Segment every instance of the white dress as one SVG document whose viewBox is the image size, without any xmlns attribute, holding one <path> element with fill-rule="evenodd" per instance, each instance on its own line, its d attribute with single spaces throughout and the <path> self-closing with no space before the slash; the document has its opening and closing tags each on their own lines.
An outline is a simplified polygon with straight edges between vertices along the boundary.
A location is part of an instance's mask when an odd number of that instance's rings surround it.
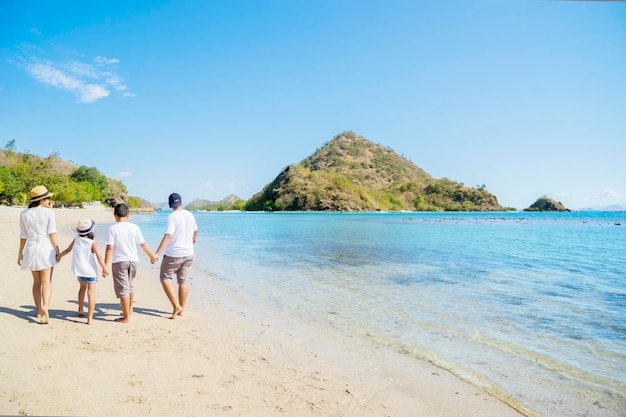
<svg viewBox="0 0 626 417">
<path fill-rule="evenodd" d="M 56 265 L 56 252 L 50 240 L 49 235 L 57 232 L 55 222 L 55 215 L 52 209 L 44 207 L 33 207 L 23 211 L 20 216 L 20 238 L 27 240 L 23 253 L 23 257 L 21 265 L 21 270 L 36 271 L 43 270 L 52 267 Z"/>
</svg>

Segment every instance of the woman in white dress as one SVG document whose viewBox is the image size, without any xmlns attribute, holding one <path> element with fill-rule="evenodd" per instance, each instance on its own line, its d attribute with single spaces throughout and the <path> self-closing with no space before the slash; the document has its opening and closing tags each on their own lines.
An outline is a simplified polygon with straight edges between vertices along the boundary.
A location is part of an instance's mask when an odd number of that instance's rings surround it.
<svg viewBox="0 0 626 417">
<path fill-rule="evenodd" d="M 31 271 L 33 278 L 32 292 L 36 308 L 37 315 L 40 319 L 41 324 L 47 324 L 49 319 L 48 312 L 52 289 L 51 283 L 52 271 L 57 262 L 55 257 L 60 253 L 56 233 L 55 215 L 51 207 L 51 194 L 45 186 L 37 186 L 31 190 L 31 197 L 29 207 L 20 214 L 20 244 L 17 262 L 21 269 Z"/>
</svg>

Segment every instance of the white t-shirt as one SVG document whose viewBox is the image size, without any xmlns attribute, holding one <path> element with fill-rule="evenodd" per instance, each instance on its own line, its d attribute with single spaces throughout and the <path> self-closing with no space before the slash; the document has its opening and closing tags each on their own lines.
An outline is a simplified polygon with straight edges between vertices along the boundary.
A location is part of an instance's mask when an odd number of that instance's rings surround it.
<svg viewBox="0 0 626 417">
<path fill-rule="evenodd" d="M 109 227 L 106 243 L 108 245 L 112 245 L 113 247 L 112 263 L 123 262 L 127 261 L 132 262 L 139 262 L 139 257 L 137 247 L 145 242 L 145 240 L 140 229 L 136 224 L 125 221 L 117 222 L 113 225 Z"/>
<path fill-rule="evenodd" d="M 198 228 L 194 217 L 192 213 L 184 209 L 174 211 L 168 215 L 167 220 L 165 234 L 172 235 L 164 252 L 164 255 L 175 258 L 194 256 L 193 234 Z"/>
</svg>

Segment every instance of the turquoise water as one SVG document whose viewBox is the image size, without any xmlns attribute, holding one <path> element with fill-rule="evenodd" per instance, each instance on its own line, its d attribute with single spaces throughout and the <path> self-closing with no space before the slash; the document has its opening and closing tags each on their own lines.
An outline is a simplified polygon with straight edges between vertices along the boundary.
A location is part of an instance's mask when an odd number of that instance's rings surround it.
<svg viewBox="0 0 626 417">
<path fill-rule="evenodd" d="M 522 410 L 530 410 L 548 416 L 626 416 L 626 213 L 443 213 L 351 214 L 308 213 L 195 213 L 201 234 L 196 249 L 196 266 L 231 288 L 264 305 L 302 320 L 335 340 L 357 339 L 359 345 L 385 351 L 390 356 L 399 355 L 429 360 Z M 161 239 L 167 213 L 133 217 L 154 247 Z"/>
</svg>

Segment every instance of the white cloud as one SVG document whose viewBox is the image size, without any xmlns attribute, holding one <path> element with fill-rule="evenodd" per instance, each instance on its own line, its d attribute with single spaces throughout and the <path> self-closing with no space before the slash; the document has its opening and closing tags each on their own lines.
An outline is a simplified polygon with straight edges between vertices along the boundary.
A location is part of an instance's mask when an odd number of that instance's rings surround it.
<svg viewBox="0 0 626 417">
<path fill-rule="evenodd" d="M 601 198 L 615 199 L 616 200 L 621 198 L 622 197 L 619 192 L 613 189 L 607 188 L 600 190 L 596 195 Z"/>
<path fill-rule="evenodd" d="M 116 90 L 120 91 L 127 92 L 128 88 L 123 82 L 123 79 L 116 74 L 112 72 L 103 72 L 102 75 L 104 77 L 104 81 L 110 86 Z"/>
<path fill-rule="evenodd" d="M 112 91 L 119 91 L 123 97 L 135 97 L 134 93 L 130 92 L 122 77 L 118 75 L 113 65 L 119 63 L 119 59 L 98 56 L 89 61 L 85 61 L 85 57 L 81 55 L 80 60 L 76 60 L 75 56 L 69 61 L 54 61 L 40 58 L 29 52 L 33 49 L 28 44 L 19 48 L 27 57 L 21 59 L 21 66 L 25 68 L 28 74 L 36 80 L 40 82 L 68 92 L 75 96 L 78 103 L 92 103 L 111 95 Z"/>
<path fill-rule="evenodd" d="M 97 69 L 92 65 L 76 61 L 75 61 L 59 66 L 75 76 L 80 76 L 80 77 L 97 79 L 101 78 L 101 76 Z"/>
<path fill-rule="evenodd" d="M 40 36 L 42 34 L 40 30 L 37 28 L 34 27 L 30 29 L 30 32 L 33 34 Z"/>
<path fill-rule="evenodd" d="M 96 56 L 98 57 L 93 58 L 93 62 L 95 62 L 99 64 L 115 64 L 119 63 L 119 59 L 115 58 L 111 58 L 111 59 L 101 56 Z"/>
<path fill-rule="evenodd" d="M 209 189 L 210 190 L 215 189 L 215 187 L 213 183 L 209 181 L 208 180 L 205 184 L 205 188 Z"/>
<path fill-rule="evenodd" d="M 130 172 L 119 172 L 118 176 L 121 177 L 132 177 L 133 174 Z"/>
<path fill-rule="evenodd" d="M 110 92 L 106 89 L 99 85 L 91 84 L 85 84 L 81 89 L 79 97 L 79 102 L 87 103 L 91 103 L 110 95 Z"/>
<path fill-rule="evenodd" d="M 27 65 L 26 68 L 29 74 L 38 81 L 60 89 L 68 91 L 74 94 L 78 102 L 85 103 L 91 103 L 110 95 L 110 91 L 101 85 L 87 83 L 81 79 L 58 69 L 49 64 L 36 63 Z"/>
</svg>

